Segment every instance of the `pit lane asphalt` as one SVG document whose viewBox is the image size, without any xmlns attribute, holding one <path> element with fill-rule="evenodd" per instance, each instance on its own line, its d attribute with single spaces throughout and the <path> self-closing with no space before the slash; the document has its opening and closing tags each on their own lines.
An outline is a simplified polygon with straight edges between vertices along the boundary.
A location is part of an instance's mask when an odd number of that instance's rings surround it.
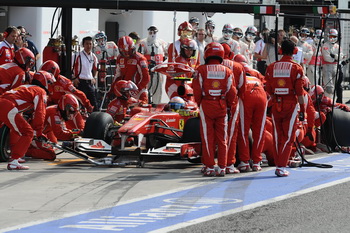
<svg viewBox="0 0 350 233">
<path fill-rule="evenodd" d="M 29 160 L 30 171 L 5 171 L 5 163 L 0 164 L 4 168 L 0 169 L 0 198 L 1 202 L 0 215 L 0 232 L 6 232 L 12 230 L 74 215 L 115 206 L 119 203 L 142 199 L 163 193 L 172 192 L 176 190 L 222 182 L 228 179 L 250 176 L 254 173 L 245 173 L 213 178 L 202 177 L 200 173 L 200 165 L 193 165 L 186 161 L 167 161 L 147 162 L 145 168 L 137 168 L 131 165 L 123 168 L 117 167 L 96 167 L 81 161 L 68 154 L 61 154 L 56 162 L 50 162 L 38 160 Z M 332 187 L 325 195 L 323 190 L 304 195 L 311 197 L 307 200 L 296 197 L 293 201 L 288 199 L 281 202 L 274 202 L 266 206 L 261 207 L 177 230 L 176 232 L 202 232 L 207 228 L 211 232 L 234 232 L 230 229 L 235 229 L 239 232 L 278 232 L 279 228 L 270 227 L 281 224 L 289 230 L 295 225 L 284 223 L 281 219 L 293 219 L 301 213 L 305 202 L 316 202 L 315 206 L 319 207 L 312 213 L 318 215 L 317 209 L 322 209 L 323 203 L 333 199 L 327 195 L 334 195 Z M 274 176 L 274 167 L 264 167 L 263 171 L 267 172 L 270 176 Z M 319 153 L 308 158 L 328 157 L 332 154 Z M 308 214 L 302 220 L 315 219 Z M 75 232 L 74 229 L 67 229 L 59 232 Z M 339 186 L 347 189 L 350 184 L 347 183 Z M 338 195 L 335 201 L 348 201 L 341 199 Z M 287 215 L 292 209 L 295 215 Z M 340 203 L 334 205 L 340 209 Z M 314 210 L 314 206 L 306 208 Z M 95 231 L 99 232 L 113 232 L 111 231 Z M 313 196 L 318 193 L 316 200 Z M 338 193 L 347 193 L 343 190 Z"/>
<path fill-rule="evenodd" d="M 223 178 L 203 178 L 200 173 L 200 165 L 194 165 L 184 161 L 147 162 L 145 168 L 135 168 L 135 166 L 128 166 L 124 168 L 96 167 L 65 153 L 60 155 L 54 163 L 40 160 L 29 160 L 30 171 L 6 171 L 6 163 L 0 163 L 0 233 L 53 220 L 115 206 L 119 203 L 129 202 L 154 196 L 182 189 L 221 182 L 235 178 L 251 177 L 253 173 L 229 175 Z M 242 208 L 239 212 L 210 220 L 194 225 L 195 221 L 187 227 L 176 230 L 174 232 L 295 232 L 350 232 L 348 200 L 349 181 L 283 200 L 277 200 L 262 206 L 251 209 Z M 307 158 L 332 157 L 333 154 L 320 153 Z M 262 170 L 273 176 L 274 168 L 266 168 Z M 75 232 L 75 229 L 67 229 L 59 232 Z M 253 193 L 261 191 L 253 189 Z M 346 95 L 345 101 L 349 100 Z M 344 165 L 350 167 L 349 163 Z M 293 177 L 293 170 L 290 176 Z"/>
</svg>

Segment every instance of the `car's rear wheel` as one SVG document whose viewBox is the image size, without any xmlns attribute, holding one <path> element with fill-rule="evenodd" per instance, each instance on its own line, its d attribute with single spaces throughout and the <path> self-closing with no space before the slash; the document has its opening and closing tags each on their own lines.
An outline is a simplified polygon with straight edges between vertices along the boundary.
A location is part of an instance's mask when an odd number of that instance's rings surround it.
<svg viewBox="0 0 350 233">
<path fill-rule="evenodd" d="M 99 139 L 103 140 L 107 143 L 110 144 L 112 139 L 109 134 L 109 130 L 113 125 L 114 121 L 110 114 L 103 112 L 93 112 L 87 119 L 85 125 L 83 136 L 84 138 L 88 138 Z M 105 157 L 109 154 L 107 153 L 100 153 L 88 152 L 87 154 L 92 157 L 101 158 Z"/>
<path fill-rule="evenodd" d="M 10 137 L 9 134 L 10 130 L 5 124 L 4 126 L 0 128 L 0 162 L 5 162 L 9 160 L 11 149 L 10 151 L 9 141 Z"/>
</svg>

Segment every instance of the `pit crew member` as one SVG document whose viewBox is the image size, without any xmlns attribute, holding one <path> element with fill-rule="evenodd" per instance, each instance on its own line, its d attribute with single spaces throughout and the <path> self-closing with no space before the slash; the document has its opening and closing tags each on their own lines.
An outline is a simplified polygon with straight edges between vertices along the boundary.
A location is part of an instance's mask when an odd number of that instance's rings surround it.
<svg viewBox="0 0 350 233">
<path fill-rule="evenodd" d="M 29 49 L 25 48 L 21 48 L 15 52 L 14 61 L 10 63 L 6 63 L 0 66 L 0 95 L 11 89 L 15 88 L 26 83 L 30 82 L 31 77 L 29 71 L 35 63 L 35 58 L 33 53 Z"/>
<path fill-rule="evenodd" d="M 200 110 L 202 151 L 202 159 L 204 176 L 224 176 L 227 162 L 227 123 L 228 119 L 227 114 L 227 109 L 231 108 L 236 98 L 236 89 L 233 84 L 233 75 L 231 70 L 225 66 L 221 65 L 224 55 L 224 50 L 221 44 L 213 42 L 207 45 L 204 56 L 207 64 L 199 66 L 196 72 L 196 77 L 193 81 L 194 96 Z M 218 170 L 215 172 L 215 154 L 216 148 L 217 146 Z"/>
<path fill-rule="evenodd" d="M 30 168 L 19 163 L 18 160 L 23 157 L 29 146 L 34 136 L 39 140 L 45 138 L 42 133 L 44 124 L 46 109 L 46 99 L 51 85 L 55 82 L 55 78 L 49 73 L 45 72 L 44 76 L 38 75 L 34 75 L 32 83 L 34 85 L 23 85 L 21 86 L 6 92 L 0 97 L 0 122 L 3 123 L 10 128 L 11 140 L 11 154 L 10 156 L 12 160 L 8 163 L 7 168 L 9 170 L 26 170 Z M 23 116 L 23 111 L 32 112 L 32 116 L 30 125 L 28 122 Z"/>
<path fill-rule="evenodd" d="M 296 119 L 298 112 L 298 102 L 300 106 L 299 118 L 302 122 L 305 118 L 305 108 L 303 94 L 303 78 L 304 74 L 303 69 L 300 65 L 292 61 L 292 57 L 295 47 L 295 43 L 288 39 L 287 39 L 282 42 L 281 48 L 283 57 L 279 60 L 271 64 L 267 67 L 265 78 L 266 78 L 266 90 L 272 98 L 272 105 L 271 109 L 274 131 L 276 151 L 277 151 L 275 161 L 276 167 L 275 174 L 280 177 L 288 176 L 289 174 L 286 168 L 292 147 L 295 140 L 296 123 Z"/>
<path fill-rule="evenodd" d="M 135 51 L 135 45 L 131 37 L 127 36 L 124 36 L 118 39 L 118 46 L 120 53 L 118 56 L 117 61 L 115 78 L 111 88 L 120 80 L 129 80 L 134 82 L 138 88 L 138 90 L 132 92 L 132 97 L 138 100 L 143 104 L 148 104 L 148 95 L 147 86 L 150 80 L 147 59 L 140 53 Z"/>
</svg>

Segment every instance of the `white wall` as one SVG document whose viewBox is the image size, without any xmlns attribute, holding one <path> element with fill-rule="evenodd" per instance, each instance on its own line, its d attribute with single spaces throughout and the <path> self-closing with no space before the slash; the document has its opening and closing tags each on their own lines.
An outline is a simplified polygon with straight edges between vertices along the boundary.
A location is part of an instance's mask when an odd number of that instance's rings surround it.
<svg viewBox="0 0 350 233">
<path fill-rule="evenodd" d="M 59 11 L 58 11 L 53 20 L 53 15 L 55 8 L 24 7 L 9 7 L 9 25 L 18 26 L 23 25 L 32 36 L 30 39 L 34 42 L 40 52 L 44 49 L 48 42 L 51 34 L 51 30 L 52 18 L 54 27 L 55 27 L 58 21 Z M 85 36 L 91 36 L 95 34 L 98 30 L 98 9 L 91 9 L 89 12 L 84 9 L 73 9 L 73 23 L 72 34 L 78 36 L 80 40 Z M 57 36 L 61 34 L 61 24 L 60 24 L 56 33 L 53 37 L 57 39 Z M 38 63 L 38 67 L 41 63 L 41 58 Z"/>
</svg>

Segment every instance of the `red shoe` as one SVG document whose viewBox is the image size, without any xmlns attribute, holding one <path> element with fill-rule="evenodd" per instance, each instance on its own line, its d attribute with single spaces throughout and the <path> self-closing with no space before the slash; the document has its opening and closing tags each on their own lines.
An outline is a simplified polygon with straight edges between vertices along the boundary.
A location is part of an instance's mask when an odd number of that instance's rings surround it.
<svg viewBox="0 0 350 233">
<path fill-rule="evenodd" d="M 27 170 L 30 168 L 27 166 L 21 165 L 18 160 L 14 160 L 10 162 L 9 162 L 7 166 L 7 169 L 10 170 Z"/>
<path fill-rule="evenodd" d="M 276 167 L 275 174 L 279 177 L 285 177 L 289 175 L 289 173 L 286 169 L 285 167 Z"/>
</svg>

